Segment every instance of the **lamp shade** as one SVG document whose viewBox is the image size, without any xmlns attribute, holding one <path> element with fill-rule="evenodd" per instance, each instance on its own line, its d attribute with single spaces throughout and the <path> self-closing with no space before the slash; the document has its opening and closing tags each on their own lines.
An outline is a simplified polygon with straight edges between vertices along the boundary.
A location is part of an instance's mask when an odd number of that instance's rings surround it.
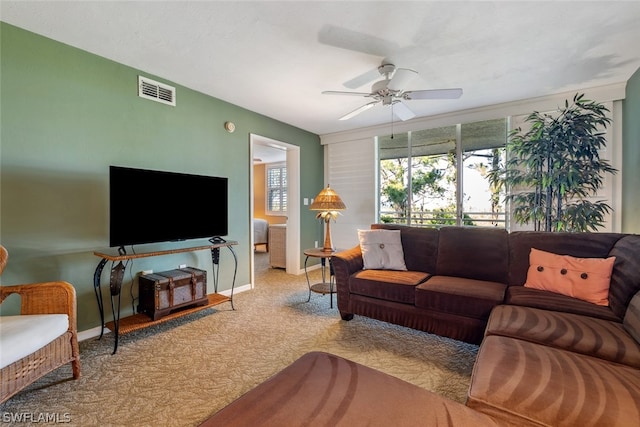
<svg viewBox="0 0 640 427">
<path fill-rule="evenodd" d="M 332 189 L 328 184 L 326 188 L 325 188 L 318 194 L 309 208 L 310 210 L 319 211 L 337 211 L 346 209 L 345 205 L 338 194 Z"/>
</svg>

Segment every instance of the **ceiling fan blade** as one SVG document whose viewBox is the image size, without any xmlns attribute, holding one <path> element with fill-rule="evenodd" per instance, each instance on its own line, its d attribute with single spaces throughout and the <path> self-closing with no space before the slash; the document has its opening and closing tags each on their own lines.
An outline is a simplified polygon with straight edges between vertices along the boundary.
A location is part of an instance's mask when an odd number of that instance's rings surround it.
<svg viewBox="0 0 640 427">
<path fill-rule="evenodd" d="M 375 105 L 381 101 L 374 101 L 360 107 L 357 109 L 341 117 L 339 120 L 347 120 L 371 108 Z"/>
<path fill-rule="evenodd" d="M 404 90 L 407 86 L 418 74 L 416 71 L 409 69 L 401 68 L 397 68 L 387 87 L 391 90 L 398 91 Z"/>
<path fill-rule="evenodd" d="M 322 94 L 329 95 L 337 95 L 356 96 L 360 96 L 369 97 L 370 93 L 357 92 L 339 91 L 323 91 Z"/>
<path fill-rule="evenodd" d="M 332 25 L 324 25 L 321 29 L 318 35 L 318 40 L 320 43 L 348 50 L 355 51 L 375 56 L 384 57 L 393 52 L 396 52 L 402 48 L 396 43 L 364 33 Z"/>
<path fill-rule="evenodd" d="M 403 121 L 408 120 L 416 116 L 414 112 L 409 109 L 405 104 L 400 101 L 397 101 L 392 104 L 392 110 L 395 115 Z"/>
<path fill-rule="evenodd" d="M 407 100 L 424 99 L 456 99 L 461 97 L 463 92 L 462 88 L 453 88 L 449 89 L 441 89 L 427 90 L 409 91 L 404 93 L 402 97 Z"/>
<path fill-rule="evenodd" d="M 374 68 L 351 79 L 342 84 L 349 89 L 355 89 L 360 87 L 375 80 L 380 77 L 378 69 Z"/>
</svg>

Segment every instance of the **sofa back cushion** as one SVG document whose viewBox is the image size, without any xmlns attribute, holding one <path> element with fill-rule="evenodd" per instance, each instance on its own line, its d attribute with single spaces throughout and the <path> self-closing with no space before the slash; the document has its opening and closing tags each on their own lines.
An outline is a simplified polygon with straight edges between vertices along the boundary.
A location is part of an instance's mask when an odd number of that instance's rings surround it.
<svg viewBox="0 0 640 427">
<path fill-rule="evenodd" d="M 434 274 L 436 267 L 436 259 L 438 251 L 439 230 L 434 228 L 427 228 L 415 227 L 392 224 L 372 224 L 370 228 L 375 229 L 400 230 L 406 268 L 411 271 L 419 271 Z"/>
<path fill-rule="evenodd" d="M 507 283 L 508 271 L 508 234 L 505 229 L 497 228 L 448 226 L 440 229 L 439 243 L 436 270 L 436 275 L 452 276 L 503 283 Z"/>
<path fill-rule="evenodd" d="M 581 258 L 605 258 L 615 255 L 609 253 L 622 235 L 613 233 L 576 233 L 554 232 L 521 231 L 509 233 L 509 260 L 510 258 L 508 285 L 524 285 L 529 267 L 529 255 L 532 248 L 561 255 L 568 255 Z"/>
<path fill-rule="evenodd" d="M 626 331 L 640 344 L 640 293 L 638 291 L 632 299 L 628 307 L 623 321 L 623 325 Z"/>
<path fill-rule="evenodd" d="M 619 235 L 619 239 L 611 250 L 608 256 L 615 256 L 616 258 L 612 274 L 609 293 L 609 303 L 612 310 L 618 317 L 623 318 L 631 300 L 636 293 L 640 290 L 640 235 Z"/>
</svg>

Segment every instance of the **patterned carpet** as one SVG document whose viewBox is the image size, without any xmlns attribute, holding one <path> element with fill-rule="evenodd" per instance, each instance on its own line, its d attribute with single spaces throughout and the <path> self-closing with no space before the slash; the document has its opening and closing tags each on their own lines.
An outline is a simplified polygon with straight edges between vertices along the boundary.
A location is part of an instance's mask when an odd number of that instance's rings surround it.
<svg viewBox="0 0 640 427">
<path fill-rule="evenodd" d="M 380 370 L 455 400 L 464 402 L 472 368 L 477 352 L 476 346 L 357 316 L 350 322 L 341 321 L 337 308 L 329 309 L 329 295 L 312 294 L 310 299 L 305 277 L 289 275 L 282 270 L 265 268 L 256 273 L 256 289 L 235 295 L 235 312 L 228 303 L 180 319 L 122 336 L 117 355 L 111 355 L 113 343 L 112 336 L 81 342 L 82 378 L 71 381 L 71 368 L 66 366 L 55 371 L 0 406 L 0 421 L 19 416 L 23 419 L 58 419 L 71 426 L 195 426 L 236 398 L 279 371 L 305 353 L 314 350 L 327 351 Z M 266 266 L 265 254 L 257 254 L 257 265 Z M 311 273 L 311 281 L 318 281 L 321 273 L 317 270 Z"/>
</svg>

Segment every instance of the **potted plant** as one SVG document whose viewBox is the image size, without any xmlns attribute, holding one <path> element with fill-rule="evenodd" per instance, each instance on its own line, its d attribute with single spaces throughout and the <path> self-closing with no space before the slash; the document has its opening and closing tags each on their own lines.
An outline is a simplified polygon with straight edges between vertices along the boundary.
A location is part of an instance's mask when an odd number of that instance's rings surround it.
<svg viewBox="0 0 640 427">
<path fill-rule="evenodd" d="M 531 127 L 526 133 L 520 127 L 510 132 L 507 147 L 507 159 L 503 166 L 491 172 L 489 179 L 500 188 L 509 188 L 510 192 L 505 198 L 511 203 L 514 220 L 520 224 L 532 223 L 536 231 L 595 231 L 603 225 L 605 216 L 612 208 L 602 200 L 589 200 L 602 187 L 605 173 L 615 174 L 617 170 L 599 156 L 599 152 L 606 144 L 604 133 L 611 120 L 605 115 L 609 111 L 604 105 L 585 99 L 583 94 L 576 94 L 571 105 L 567 99 L 564 108 L 554 115 L 536 112 L 529 115 L 525 120 Z"/>
</svg>

